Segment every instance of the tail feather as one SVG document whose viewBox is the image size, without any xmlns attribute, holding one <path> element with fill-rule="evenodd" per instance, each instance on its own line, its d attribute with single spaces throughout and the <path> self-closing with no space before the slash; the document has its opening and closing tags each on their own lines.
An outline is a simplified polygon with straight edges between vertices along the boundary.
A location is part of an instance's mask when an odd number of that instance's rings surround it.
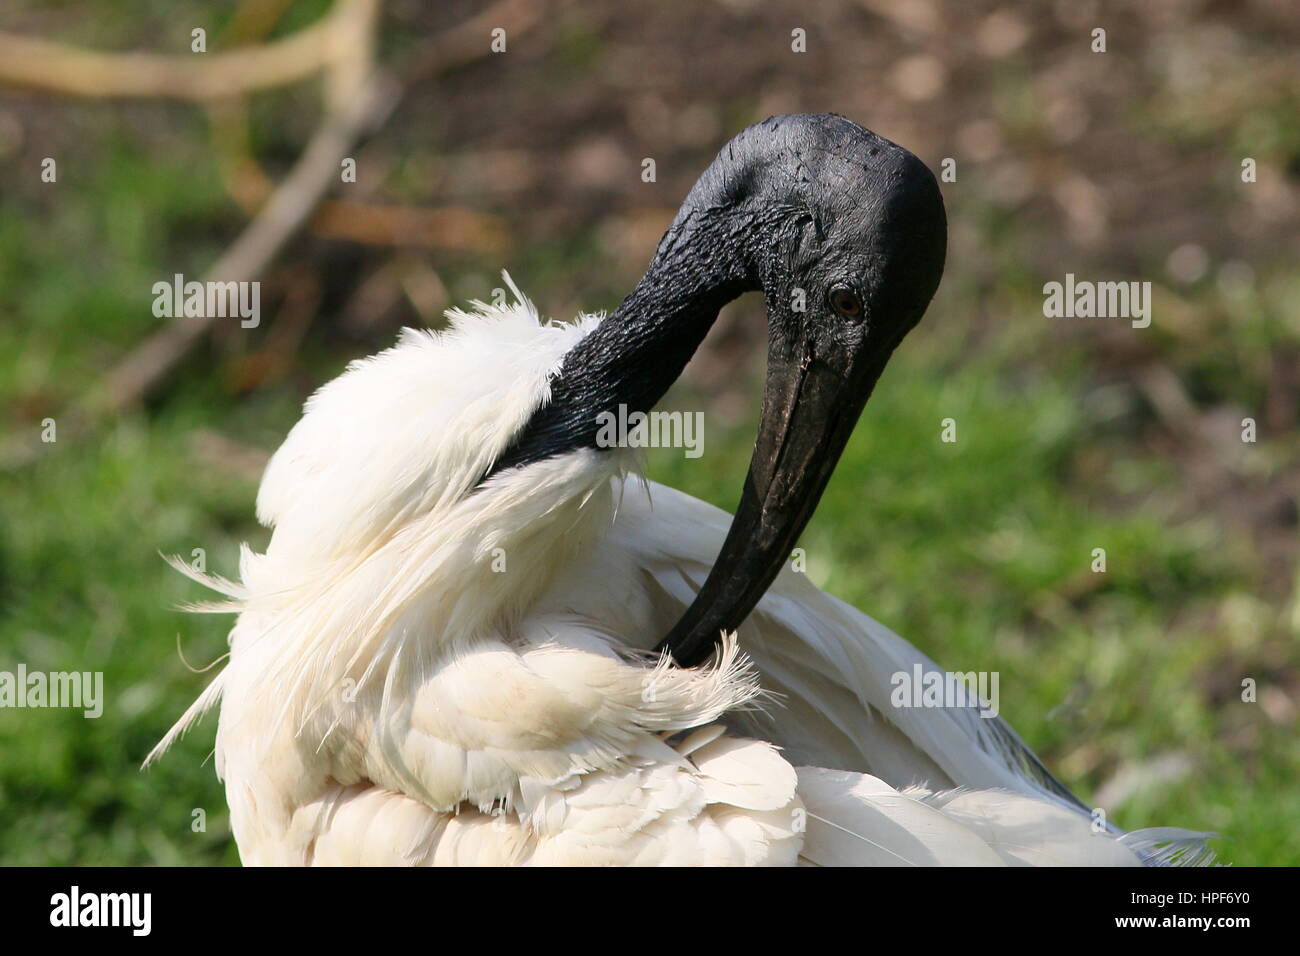
<svg viewBox="0 0 1300 956">
<path fill-rule="evenodd" d="M 1175 827 L 1152 827 L 1129 832 L 1120 837 L 1119 841 L 1134 851 L 1147 866 L 1195 867 L 1216 865 L 1216 854 L 1207 845 L 1207 840 L 1218 837 L 1217 833 L 1196 831 Z"/>
<path fill-rule="evenodd" d="M 817 865 L 863 866 L 1140 866 L 1145 861 L 1135 850 L 1107 832 L 1094 832 L 1088 820 L 1059 803 L 1005 790 L 952 790 L 936 792 L 915 788 L 900 791 L 869 775 L 809 768 L 799 768 L 799 794 L 809 812 L 803 861 Z"/>
</svg>

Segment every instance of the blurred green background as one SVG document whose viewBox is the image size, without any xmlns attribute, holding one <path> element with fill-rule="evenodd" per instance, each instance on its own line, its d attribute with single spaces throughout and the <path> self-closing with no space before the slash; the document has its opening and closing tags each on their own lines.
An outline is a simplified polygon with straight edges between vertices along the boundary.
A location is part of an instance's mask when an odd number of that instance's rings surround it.
<svg viewBox="0 0 1300 956">
<path fill-rule="evenodd" d="M 309 79 L 222 104 L 63 95 L 13 81 L 0 89 L 0 670 L 103 670 L 107 702 L 99 720 L 60 710 L 0 710 L 0 863 L 211 864 L 238 862 L 211 762 L 211 717 L 147 773 L 139 762 L 207 681 L 180 660 L 204 665 L 223 654 L 229 618 L 178 614 L 175 605 L 205 597 L 159 557 L 205 549 L 209 571 L 235 573 L 239 542 L 267 543 L 251 515 L 259 471 L 313 390 L 355 358 L 391 344 L 401 325 L 439 325 L 443 308 L 499 287 L 503 266 L 548 316 L 612 308 L 636 280 L 679 201 L 718 148 L 744 125 L 780 111 L 837 111 L 912 149 L 934 169 L 955 158 L 957 181 L 943 183 L 951 230 L 947 277 L 927 317 L 896 354 L 803 541 L 813 579 L 904 635 L 949 669 L 1000 671 L 1002 713 L 1065 782 L 1125 828 L 1170 824 L 1217 831 L 1222 860 L 1241 865 L 1300 864 L 1297 500 L 1300 495 L 1300 60 L 1300 7 L 1288 2 L 1010 3 L 868 0 L 810 4 L 670 0 L 652 5 L 515 0 L 494 4 L 392 0 L 379 9 L 377 63 L 404 91 L 386 121 L 356 147 L 358 183 L 333 186 L 332 197 L 367 206 L 323 211 L 262 275 L 262 326 L 221 320 L 147 389 L 110 414 L 95 414 L 86 397 L 157 328 L 151 285 L 178 272 L 197 278 L 228 247 L 322 122 L 321 84 Z M 0 32 L 92 49 L 191 56 L 191 29 L 207 30 L 209 56 L 307 29 L 332 9 L 327 0 L 111 3 L 9 0 L 0 13 Z M 738 496 L 759 407 L 763 305 L 752 295 L 728 308 L 666 405 L 707 411 L 706 455 L 651 451 L 650 475 L 730 509 Z M 1154 283 L 1154 323 L 1044 318 L 1042 286 L 1067 274 Z M 506 29 L 507 52 L 491 54 L 489 27 Z M 1091 573 L 1092 549 L 1107 549 L 1107 573 Z M 57 183 L 40 181 L 43 158 L 57 159 Z M 942 419 L 957 422 L 958 442 L 940 442 Z M 806 30 L 807 53 L 791 51 L 792 29 Z M 1240 440 L 1245 417 L 1257 421 L 1258 442 Z M 45 418 L 57 421 L 58 442 L 40 441 Z M 1257 161 L 1257 182 L 1241 181 L 1243 158 Z M 1107 52 L 1091 51 L 1095 27 L 1107 30 Z M 656 182 L 641 181 L 645 157 L 656 159 Z"/>
</svg>

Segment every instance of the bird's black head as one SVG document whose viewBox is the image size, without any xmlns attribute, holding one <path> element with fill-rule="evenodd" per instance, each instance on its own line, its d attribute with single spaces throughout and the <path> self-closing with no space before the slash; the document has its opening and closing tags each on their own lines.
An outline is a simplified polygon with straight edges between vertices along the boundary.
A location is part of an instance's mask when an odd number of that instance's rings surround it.
<svg viewBox="0 0 1300 956">
<path fill-rule="evenodd" d="M 688 195 L 641 281 L 614 313 L 567 355 L 552 384 L 552 395 L 502 456 L 494 471 L 595 443 L 597 414 L 622 406 L 647 412 L 678 376 L 725 302 L 746 291 L 762 289 L 768 310 L 768 360 L 762 416 L 750 469 L 730 532 L 700 594 L 663 643 L 681 665 L 706 659 L 722 633 L 740 625 L 775 577 L 811 516 L 876 381 L 896 345 L 919 320 L 939 284 L 945 257 L 947 219 L 934 176 L 914 155 L 841 116 L 820 114 L 775 116 L 742 131 L 724 147 Z"/>
<path fill-rule="evenodd" d="M 931 172 L 911 153 L 842 117 L 831 114 L 776 116 L 744 130 L 726 145 L 694 186 L 661 244 L 647 277 L 662 272 L 690 272 L 705 241 L 714 247 L 704 263 L 718 278 L 733 277 L 747 288 L 762 288 L 767 299 L 770 331 L 792 339 L 812 335 L 826 361 L 848 358 L 867 341 L 904 334 L 921 316 L 943 273 L 947 223 L 938 187 Z"/>
<path fill-rule="evenodd" d="M 946 253 L 946 218 L 938 186 L 929 170 L 913 154 L 842 117 L 823 114 L 773 117 L 742 132 L 724 148 L 693 189 L 675 223 L 678 228 L 695 217 L 720 218 L 744 236 L 747 275 L 763 290 L 768 308 L 768 362 L 762 418 L 747 480 L 732 528 L 701 594 L 664 643 L 680 664 L 694 664 L 710 653 L 721 631 L 736 628 L 774 579 L 810 518 L 872 390 L 894 348 L 921 317 L 939 283 Z"/>
</svg>

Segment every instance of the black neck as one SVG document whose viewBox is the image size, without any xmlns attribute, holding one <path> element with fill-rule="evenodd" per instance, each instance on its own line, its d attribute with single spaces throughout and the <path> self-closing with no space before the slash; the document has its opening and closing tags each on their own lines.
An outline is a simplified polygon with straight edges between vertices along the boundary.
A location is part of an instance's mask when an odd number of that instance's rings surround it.
<svg viewBox="0 0 1300 956">
<path fill-rule="evenodd" d="M 760 286 L 743 250 L 753 247 L 755 225 L 751 220 L 711 208 L 684 208 L 665 235 L 644 277 L 618 308 L 568 352 L 550 383 L 550 400 L 537 410 L 484 477 L 585 447 L 597 448 L 598 414 L 625 406 L 628 413 L 650 411 L 679 376 L 727 301 Z"/>
</svg>

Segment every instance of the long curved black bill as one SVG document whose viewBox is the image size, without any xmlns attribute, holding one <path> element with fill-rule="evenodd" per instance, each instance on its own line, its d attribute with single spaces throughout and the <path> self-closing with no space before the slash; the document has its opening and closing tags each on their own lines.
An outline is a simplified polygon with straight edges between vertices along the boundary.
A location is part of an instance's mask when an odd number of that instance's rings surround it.
<svg viewBox="0 0 1300 956">
<path fill-rule="evenodd" d="M 656 650 L 669 650 L 678 666 L 694 666 L 710 658 L 724 631 L 734 631 L 754 608 L 781 569 L 816 508 L 862 410 L 893 349 L 892 344 L 863 353 L 860 366 L 841 373 L 805 351 L 788 360 L 769 353 L 763 409 L 753 456 L 737 511 L 712 570 L 695 601 Z"/>
</svg>

